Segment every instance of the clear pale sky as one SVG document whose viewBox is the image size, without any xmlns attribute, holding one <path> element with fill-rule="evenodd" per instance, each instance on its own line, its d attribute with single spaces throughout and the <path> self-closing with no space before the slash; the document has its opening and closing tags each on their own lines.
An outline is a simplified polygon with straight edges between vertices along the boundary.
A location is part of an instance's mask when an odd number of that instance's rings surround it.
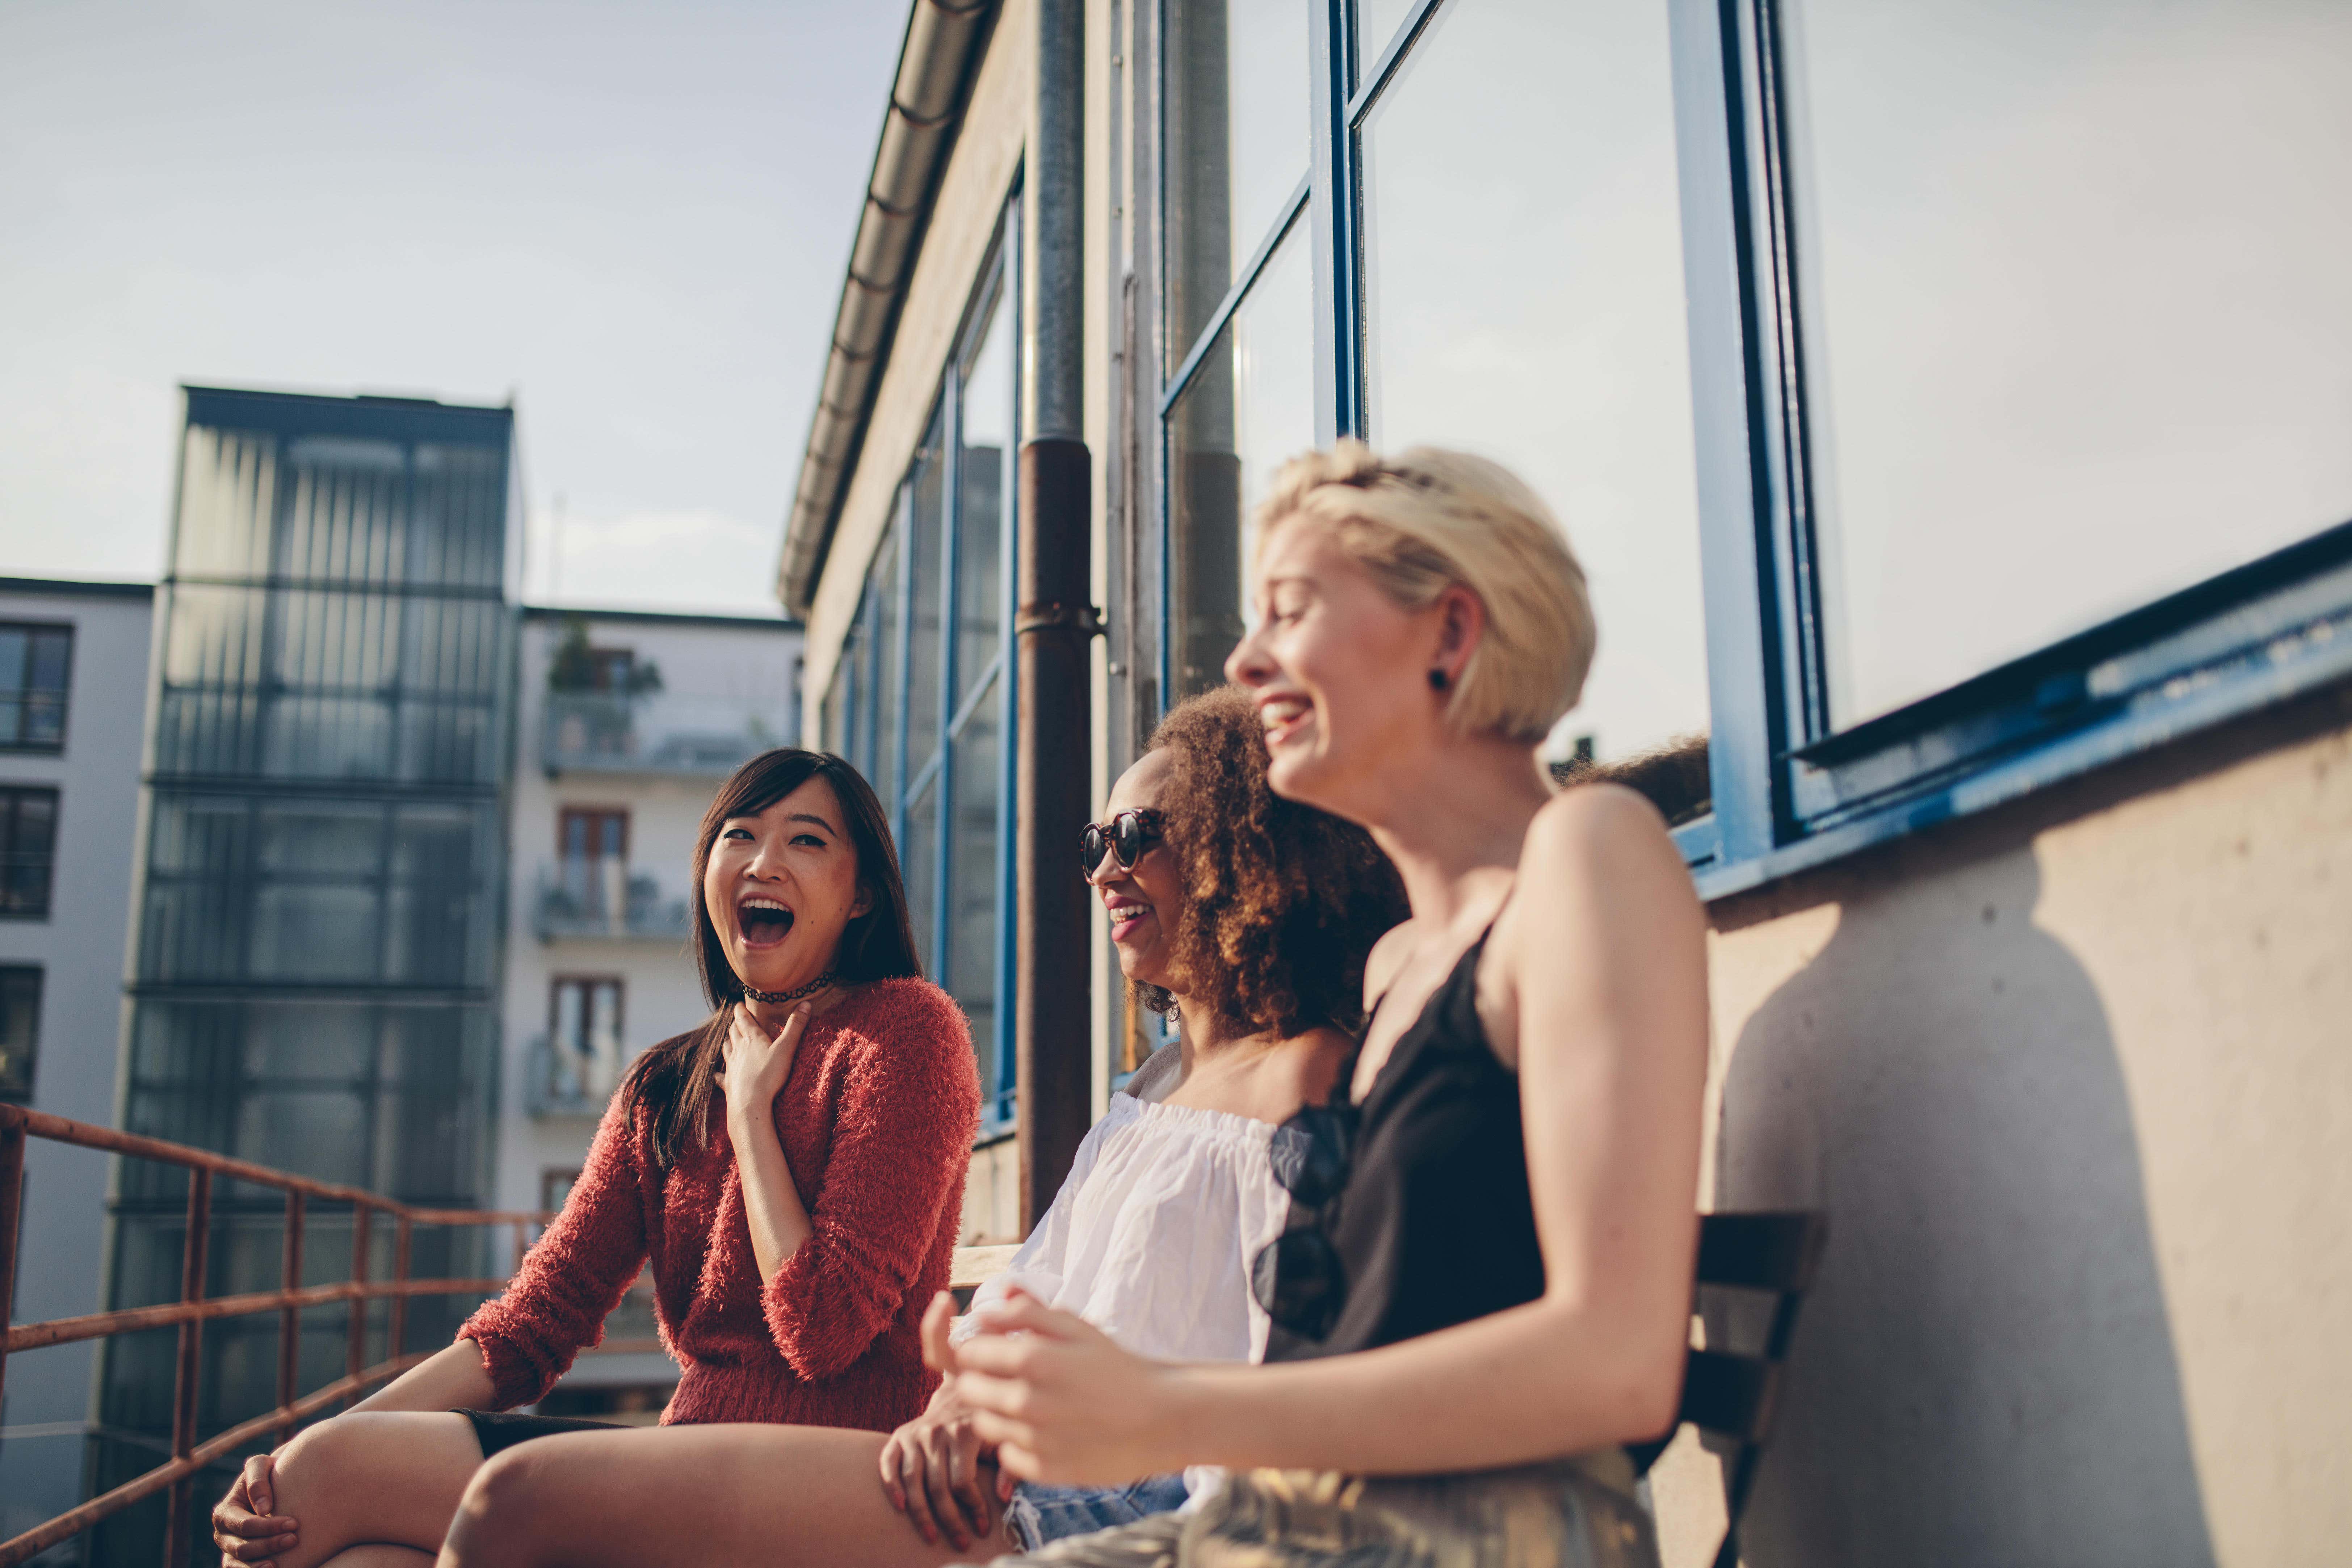
<svg viewBox="0 0 2352 1568">
<path fill-rule="evenodd" d="M 774 613 L 772 567 L 906 12 L 898 0 L 465 0 L 360 5 L 331 0 L 7 0 L 0 7 L 0 574 L 152 579 L 163 564 L 181 382 L 343 393 L 367 390 L 518 405 L 531 521 L 530 598 Z M 561 578 L 552 521 L 562 496 Z"/>
</svg>

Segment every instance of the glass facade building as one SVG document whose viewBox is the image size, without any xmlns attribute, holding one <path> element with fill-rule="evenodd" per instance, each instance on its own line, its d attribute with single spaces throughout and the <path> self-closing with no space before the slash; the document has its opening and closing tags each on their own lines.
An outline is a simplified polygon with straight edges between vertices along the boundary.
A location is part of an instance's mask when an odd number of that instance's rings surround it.
<svg viewBox="0 0 2352 1568">
<path fill-rule="evenodd" d="M 509 590 L 517 544 L 511 411 L 406 400 L 278 395 L 190 388 L 168 570 L 159 591 L 157 684 L 151 710 L 143 863 L 134 921 L 121 1125 L 133 1131 L 429 1205 L 470 1206 L 484 1197 L 494 1068 L 514 616 Z M 125 1160 L 115 1188 L 110 1298 L 118 1309 L 177 1299 L 184 1214 L 184 1173 Z M 169 1432 L 173 1333 L 163 1331 L 110 1341 L 100 1391 L 100 1487 L 148 1468 Z M 215 1431 L 274 1405 L 278 1322 L 268 1315 L 224 1319 L 205 1330 L 201 1428 Z M 279 1198 L 229 1183 L 215 1191 L 208 1295 L 275 1288 L 282 1247 Z M 343 1363 L 348 1321 L 339 1306 L 304 1314 L 303 1387 L 331 1381 Z M 316 1283 L 349 1277 L 348 1219 L 322 1210 L 307 1226 L 306 1268 Z M 152 1560 L 161 1510 L 145 1506 L 108 1521 L 96 1543 L 101 1561 Z M 409 1344 L 445 1338 L 469 1303 L 422 1298 L 410 1307 Z M 464 1241 L 419 1231 L 413 1268 L 422 1277 L 467 1269 Z"/>
</svg>

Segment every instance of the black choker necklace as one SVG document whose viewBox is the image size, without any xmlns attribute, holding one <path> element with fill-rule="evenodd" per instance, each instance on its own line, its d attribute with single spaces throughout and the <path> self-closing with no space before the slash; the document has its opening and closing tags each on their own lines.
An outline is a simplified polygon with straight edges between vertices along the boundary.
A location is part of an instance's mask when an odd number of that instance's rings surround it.
<svg viewBox="0 0 2352 1568">
<path fill-rule="evenodd" d="M 829 969 L 806 985 L 791 991 L 772 993 L 760 990 L 746 984 L 742 987 L 745 998 L 768 1005 L 783 1005 L 805 998 L 835 984 L 836 979 L 835 972 Z"/>
</svg>

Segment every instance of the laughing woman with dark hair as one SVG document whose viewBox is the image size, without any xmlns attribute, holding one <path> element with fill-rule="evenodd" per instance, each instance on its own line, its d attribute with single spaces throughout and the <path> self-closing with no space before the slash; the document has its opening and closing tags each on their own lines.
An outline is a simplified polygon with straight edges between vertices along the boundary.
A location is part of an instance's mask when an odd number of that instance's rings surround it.
<svg viewBox="0 0 2352 1568">
<path fill-rule="evenodd" d="M 707 813 L 696 844 L 696 952 L 714 1013 L 702 1026 L 646 1050 L 615 1094 L 566 1205 L 501 1297 L 473 1314 L 455 1343 L 344 1415 L 306 1430 L 273 1458 L 255 1458 L 215 1515 L 215 1538 L 230 1563 L 390 1568 L 429 1563 L 475 1469 L 516 1442 L 600 1424 L 500 1414 L 544 1396 L 649 1260 L 663 1339 L 684 1370 L 664 1424 L 755 1422 L 891 1430 L 919 1413 L 939 1379 L 923 1366 L 918 1331 L 924 1305 L 947 1281 L 979 1100 L 968 1027 L 951 999 L 921 978 L 897 861 L 881 809 L 866 782 L 839 757 L 790 749 L 767 752 L 737 771 Z"/>
</svg>

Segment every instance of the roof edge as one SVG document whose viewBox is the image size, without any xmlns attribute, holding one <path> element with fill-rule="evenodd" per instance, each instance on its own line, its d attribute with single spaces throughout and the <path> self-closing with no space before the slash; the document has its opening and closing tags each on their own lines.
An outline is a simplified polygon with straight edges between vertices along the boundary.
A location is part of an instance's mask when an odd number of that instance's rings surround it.
<svg viewBox="0 0 2352 1568">
<path fill-rule="evenodd" d="M 795 616 L 807 616 L 868 418 L 945 164 L 957 138 L 974 74 L 972 67 L 998 9 L 998 0 L 914 0 L 848 263 L 793 502 L 787 515 L 777 574 L 777 597 Z"/>
</svg>

